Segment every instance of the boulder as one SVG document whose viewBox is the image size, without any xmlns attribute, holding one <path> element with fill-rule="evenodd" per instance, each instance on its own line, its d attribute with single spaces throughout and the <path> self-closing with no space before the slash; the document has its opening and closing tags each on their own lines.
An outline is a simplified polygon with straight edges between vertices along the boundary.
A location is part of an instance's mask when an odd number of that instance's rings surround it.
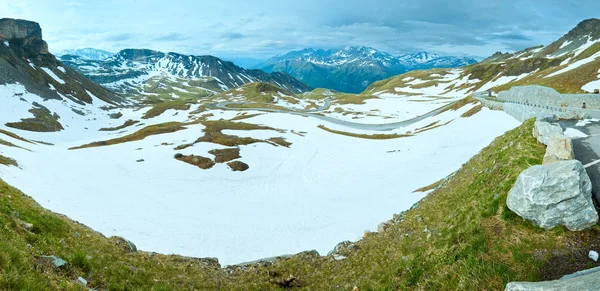
<svg viewBox="0 0 600 291">
<path fill-rule="evenodd" d="M 557 290 L 599 290 L 600 282 L 600 277 L 598 274 L 598 268 L 594 268 L 588 270 L 582 271 L 569 275 L 565 276 L 558 280 L 538 282 L 511 282 L 506 285 L 505 291 L 510 291 Z"/>
<path fill-rule="evenodd" d="M 592 201 L 592 186 L 589 178 L 580 161 L 573 160 L 555 162 L 550 164 L 532 166 L 520 174 L 514 186 L 508 193 L 507 202 L 508 208 L 520 216 L 545 229 L 550 229 L 558 225 L 565 225 L 569 230 L 576 231 L 593 226 L 598 220 L 598 216 Z"/>
<path fill-rule="evenodd" d="M 574 155 L 572 142 L 570 138 L 563 136 L 554 135 L 549 137 L 545 156 L 544 154 L 543 164 L 547 164 L 564 160 L 570 160 L 574 159 Z"/>
<path fill-rule="evenodd" d="M 543 144 L 548 145 L 550 137 L 556 135 L 561 136 L 563 135 L 563 131 L 560 125 L 556 124 L 552 124 L 547 122 L 541 121 L 537 121 L 534 123 L 533 134 L 534 138 L 536 138 L 538 142 Z"/>
<path fill-rule="evenodd" d="M 536 121 L 548 122 L 551 123 L 556 121 L 556 118 L 554 114 L 548 113 L 542 113 L 536 116 Z"/>
</svg>

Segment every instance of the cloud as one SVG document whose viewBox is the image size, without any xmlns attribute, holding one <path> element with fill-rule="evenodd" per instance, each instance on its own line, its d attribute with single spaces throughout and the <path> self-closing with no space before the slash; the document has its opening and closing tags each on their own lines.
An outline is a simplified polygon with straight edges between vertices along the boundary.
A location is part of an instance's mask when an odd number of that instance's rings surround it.
<svg viewBox="0 0 600 291">
<path fill-rule="evenodd" d="M 181 41 L 190 39 L 190 36 L 184 34 L 178 33 L 171 33 L 152 39 L 155 41 L 162 42 Z"/>
<path fill-rule="evenodd" d="M 516 0 L 508 1 L 486 0 L 371 0 L 368 4 L 363 0 L 305 0 L 301 1 L 255 0 L 204 1 L 188 0 L 171 1 L 170 5 L 161 5 L 163 0 L 145 0 L 143 5 L 136 1 L 102 0 L 0 0 L 0 11 L 7 11 L 7 16 L 34 20 L 41 24 L 51 49 L 65 49 L 73 47 L 95 47 L 111 51 L 134 47 L 194 54 L 207 54 L 263 58 L 301 48 L 337 48 L 353 45 L 370 46 L 394 54 L 416 51 L 429 50 L 436 53 L 486 57 L 498 50 L 514 51 L 542 44 L 548 44 L 567 32 L 583 19 L 593 17 L 600 8 L 600 1 L 594 0 L 567 1 L 555 0 Z"/>
<path fill-rule="evenodd" d="M 103 39 L 106 41 L 117 42 L 122 42 L 130 40 L 134 38 L 135 36 L 134 34 L 130 33 L 117 33 L 119 34 L 115 34 L 107 36 Z"/>
<path fill-rule="evenodd" d="M 224 33 L 221 38 L 227 40 L 232 40 L 241 39 L 246 37 L 244 34 L 236 32 L 226 32 L 228 33 Z"/>
</svg>

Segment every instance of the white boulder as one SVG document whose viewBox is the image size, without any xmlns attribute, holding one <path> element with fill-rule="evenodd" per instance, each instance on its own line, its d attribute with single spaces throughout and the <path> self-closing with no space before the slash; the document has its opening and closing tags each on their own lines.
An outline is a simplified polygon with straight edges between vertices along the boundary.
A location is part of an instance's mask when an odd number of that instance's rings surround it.
<svg viewBox="0 0 600 291">
<path fill-rule="evenodd" d="M 570 138 L 564 136 L 552 135 L 548 140 L 547 148 L 543 160 L 543 164 L 547 164 L 563 160 L 570 160 L 574 159 L 574 155 L 572 142 Z"/>
<path fill-rule="evenodd" d="M 541 121 L 537 121 L 534 123 L 533 134 L 534 138 L 536 138 L 538 142 L 543 144 L 548 145 L 550 137 L 555 135 L 559 136 L 563 136 L 563 131 L 560 125 L 556 124 L 552 124 L 547 122 Z"/>
<path fill-rule="evenodd" d="M 555 162 L 550 164 L 533 166 L 521 173 L 512 189 L 508 192 L 507 207 L 520 216 L 545 229 L 550 229 L 558 225 L 563 225 L 573 231 L 582 230 L 596 224 L 599 218 L 592 201 L 592 186 L 589 178 L 580 161 L 573 160 Z"/>
</svg>

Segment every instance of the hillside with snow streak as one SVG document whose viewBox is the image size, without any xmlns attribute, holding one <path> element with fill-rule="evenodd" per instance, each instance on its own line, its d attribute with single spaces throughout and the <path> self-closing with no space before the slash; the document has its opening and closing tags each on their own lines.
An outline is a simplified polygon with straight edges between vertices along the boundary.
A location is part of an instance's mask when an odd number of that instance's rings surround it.
<svg viewBox="0 0 600 291">
<path fill-rule="evenodd" d="M 514 53 L 497 53 L 479 63 L 456 69 L 439 69 L 423 71 L 414 71 L 374 83 L 364 92 L 370 94 L 425 94 L 441 96 L 456 96 L 470 94 L 479 91 L 492 90 L 496 92 L 508 89 L 513 86 L 528 85 L 540 85 L 553 88 L 562 93 L 576 93 L 593 92 L 600 87 L 600 19 L 589 19 L 580 23 L 572 30 L 556 41 L 546 46 L 533 47 Z"/>
</svg>

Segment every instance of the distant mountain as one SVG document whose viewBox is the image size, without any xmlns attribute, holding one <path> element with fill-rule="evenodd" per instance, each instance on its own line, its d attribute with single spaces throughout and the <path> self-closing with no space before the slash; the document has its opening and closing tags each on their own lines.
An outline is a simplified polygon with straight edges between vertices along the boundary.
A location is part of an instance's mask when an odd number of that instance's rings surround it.
<svg viewBox="0 0 600 291">
<path fill-rule="evenodd" d="M 85 59 L 99 61 L 104 60 L 114 55 L 114 53 L 102 50 L 91 48 L 85 48 L 81 49 L 74 49 L 64 50 L 56 54 L 57 57 L 61 57 L 67 55 L 72 55 L 81 57 Z"/>
<path fill-rule="evenodd" d="M 244 84 L 254 82 L 264 82 L 273 84 L 294 93 L 303 93 L 312 88 L 284 72 L 266 73 L 260 70 L 248 70 L 240 67 L 231 62 L 225 61 L 213 56 L 194 56 L 175 53 L 166 53 L 145 49 L 126 49 L 102 61 L 90 60 L 79 56 L 67 55 L 62 56 L 61 60 L 94 81 L 119 93 L 125 93 L 142 94 L 147 93 L 146 87 L 154 83 L 157 79 L 168 80 L 170 84 L 177 83 L 204 89 L 210 92 L 219 92 L 238 87 Z"/>
<path fill-rule="evenodd" d="M 477 62 L 475 59 L 467 57 L 446 56 L 442 56 L 426 52 L 418 52 L 416 53 L 405 54 L 397 57 L 397 58 L 409 71 L 416 70 L 421 70 L 437 68 L 455 68 L 464 66 L 472 64 Z"/>
<path fill-rule="evenodd" d="M 562 93 L 575 93 L 592 92 L 600 87 L 600 23 L 600 19 L 589 19 L 583 21 L 566 34 L 554 42 L 546 46 L 537 46 L 513 53 L 506 53 L 498 52 L 478 63 L 455 69 L 434 69 L 416 72 L 410 72 L 379 81 L 370 86 L 365 93 L 386 93 L 404 95 L 417 95 L 421 94 L 447 96 L 463 96 L 478 91 L 483 91 L 491 89 L 496 92 L 509 89 L 513 86 L 530 85 L 539 85 L 551 87 Z M 431 63 L 430 57 L 423 55 L 421 59 L 423 63 Z"/>
<path fill-rule="evenodd" d="M 351 46 L 343 49 L 317 50 L 309 48 L 276 56 L 254 67 L 269 72 L 286 72 L 313 87 L 327 88 L 350 93 L 357 93 L 362 91 L 374 82 L 380 80 L 409 71 L 417 69 L 444 68 L 453 68 L 475 63 L 475 59 L 456 57 L 444 57 L 424 52 L 403 55 L 398 57 L 369 47 L 361 46 Z"/>
</svg>

